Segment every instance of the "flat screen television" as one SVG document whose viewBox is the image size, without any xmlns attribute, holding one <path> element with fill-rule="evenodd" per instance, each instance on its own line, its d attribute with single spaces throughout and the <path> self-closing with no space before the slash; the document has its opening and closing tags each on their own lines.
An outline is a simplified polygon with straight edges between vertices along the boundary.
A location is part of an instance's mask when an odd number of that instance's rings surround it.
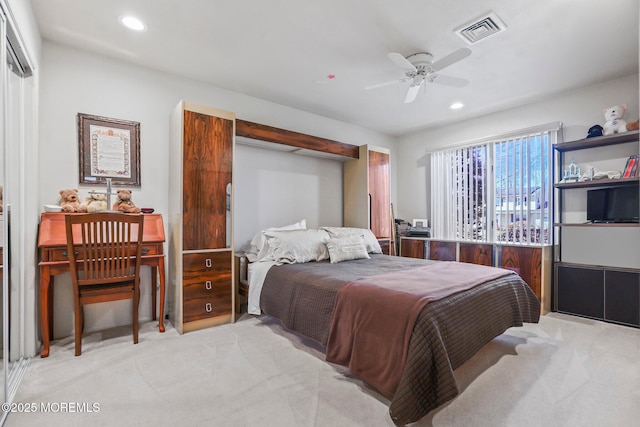
<svg viewBox="0 0 640 427">
<path fill-rule="evenodd" d="M 593 222 L 616 223 L 639 222 L 640 214 L 639 190 L 637 186 L 627 186 L 623 187 L 614 187 L 592 190 L 587 191 L 587 220 Z"/>
</svg>

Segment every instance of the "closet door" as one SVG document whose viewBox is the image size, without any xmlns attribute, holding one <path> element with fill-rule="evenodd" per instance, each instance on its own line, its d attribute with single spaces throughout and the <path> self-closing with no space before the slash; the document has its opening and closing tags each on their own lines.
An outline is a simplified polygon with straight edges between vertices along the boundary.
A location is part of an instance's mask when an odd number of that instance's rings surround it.
<svg viewBox="0 0 640 427">
<path fill-rule="evenodd" d="M 33 67 L 29 59 L 30 55 L 14 19 L 6 18 L 12 14 L 7 1 L 0 1 L 0 53 L 2 65 L 0 88 L 0 189 L 0 283 L 0 402 L 11 402 L 29 362 L 26 356 L 35 352 L 37 329 L 34 324 L 35 318 L 25 315 L 35 303 L 35 293 L 28 283 L 28 271 L 33 268 L 30 257 L 35 255 L 35 240 L 29 238 L 35 222 L 26 196 L 31 182 L 28 172 L 29 158 L 24 156 L 35 141 L 33 107 L 37 105 L 32 74 Z M 4 422 L 8 412 L 3 409 L 0 413 L 0 425 Z"/>
<path fill-rule="evenodd" d="M 227 247 L 227 187 L 232 181 L 233 125 L 232 120 L 185 110 L 184 125 L 183 169 L 183 250 L 219 249 Z"/>
<path fill-rule="evenodd" d="M 8 222 L 5 222 L 5 212 L 8 199 L 3 194 L 3 208 L 0 212 L 0 281 L 1 285 L 0 290 L 0 402 L 4 403 L 6 400 L 5 391 L 7 387 L 6 382 L 7 378 L 8 354 L 5 337 L 8 337 L 9 328 L 8 319 L 8 314 L 4 309 L 4 302 L 7 298 L 9 286 L 9 279 L 8 275 L 5 271 L 5 266 L 9 266 L 8 227 Z M 4 192 L 4 187 L 7 181 L 6 177 L 5 152 L 7 149 L 6 137 L 4 131 L 0 136 L 0 192 Z M 0 7 L 0 50 L 3 63 L 7 65 L 6 50 L 6 22 L 3 10 Z M 8 66 L 4 65 L 0 74 L 0 99 L 5 100 L 5 82 L 8 77 Z M 0 122 L 4 128 L 7 114 L 5 110 L 4 101 L 2 101 L 2 108 L 0 108 Z M 0 426 L 3 422 L 8 412 L 3 409 L 0 413 Z"/>
<path fill-rule="evenodd" d="M 380 239 L 387 239 L 391 237 L 390 193 L 389 174 L 390 162 L 390 158 L 389 154 L 373 150 L 369 150 L 369 172 L 368 180 L 370 199 L 370 227 L 375 236 Z"/>
</svg>

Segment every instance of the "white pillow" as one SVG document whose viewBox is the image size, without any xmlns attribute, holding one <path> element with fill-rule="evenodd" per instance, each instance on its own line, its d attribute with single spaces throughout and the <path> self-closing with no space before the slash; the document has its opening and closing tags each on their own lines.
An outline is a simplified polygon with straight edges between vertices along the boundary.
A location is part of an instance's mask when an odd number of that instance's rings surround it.
<svg viewBox="0 0 640 427">
<path fill-rule="evenodd" d="M 313 261 L 321 261 L 329 258 L 329 253 L 325 243 L 330 240 L 327 232 L 323 230 L 307 229 L 309 230 L 271 231 L 264 231 L 266 237 L 273 254 L 273 260 L 278 263 L 303 263 Z"/>
<path fill-rule="evenodd" d="M 250 247 L 246 254 L 250 262 L 261 261 L 270 261 L 274 260 L 267 244 L 266 238 L 264 234 L 265 231 L 271 231 L 294 230 L 306 229 L 306 220 L 304 219 L 296 223 L 280 227 L 272 227 L 259 231 L 253 238 L 250 243 Z"/>
<path fill-rule="evenodd" d="M 358 235 L 363 236 L 364 241 L 367 252 L 369 253 L 382 254 L 382 249 L 377 239 L 371 230 L 362 228 L 344 227 L 321 227 L 321 229 L 327 231 L 332 238 Z"/>
<path fill-rule="evenodd" d="M 369 259 L 370 257 L 367 251 L 364 243 L 364 239 L 362 235 L 353 235 L 351 236 L 332 238 L 326 243 L 329 253 L 331 263 L 338 263 L 344 261 L 360 259 Z"/>
</svg>

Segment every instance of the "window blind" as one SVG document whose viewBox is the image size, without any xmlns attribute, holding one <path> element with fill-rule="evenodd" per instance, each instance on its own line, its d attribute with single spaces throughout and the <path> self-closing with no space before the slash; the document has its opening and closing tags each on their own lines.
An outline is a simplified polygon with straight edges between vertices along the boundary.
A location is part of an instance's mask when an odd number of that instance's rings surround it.
<svg viewBox="0 0 640 427">
<path fill-rule="evenodd" d="M 551 151 L 561 125 L 555 124 L 542 128 L 534 128 L 494 138 L 488 138 L 479 143 L 431 152 L 431 211 L 432 237 L 442 239 L 487 242 L 501 242 L 528 245 L 550 244 L 552 240 L 552 210 Z"/>
</svg>

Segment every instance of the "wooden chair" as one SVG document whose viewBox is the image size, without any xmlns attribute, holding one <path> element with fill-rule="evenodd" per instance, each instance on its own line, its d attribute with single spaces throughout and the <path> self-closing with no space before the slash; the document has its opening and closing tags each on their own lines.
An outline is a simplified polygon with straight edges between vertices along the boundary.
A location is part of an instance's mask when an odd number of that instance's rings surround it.
<svg viewBox="0 0 640 427">
<path fill-rule="evenodd" d="M 133 334 L 134 344 L 138 343 L 138 308 L 140 296 L 139 283 L 140 260 L 141 255 L 144 219 L 142 214 L 130 214 L 109 212 L 82 214 L 70 214 L 65 216 L 66 225 L 67 247 L 74 294 L 75 330 L 75 355 L 79 356 L 81 352 L 82 333 L 84 324 L 84 305 L 117 300 L 133 299 Z"/>
</svg>

